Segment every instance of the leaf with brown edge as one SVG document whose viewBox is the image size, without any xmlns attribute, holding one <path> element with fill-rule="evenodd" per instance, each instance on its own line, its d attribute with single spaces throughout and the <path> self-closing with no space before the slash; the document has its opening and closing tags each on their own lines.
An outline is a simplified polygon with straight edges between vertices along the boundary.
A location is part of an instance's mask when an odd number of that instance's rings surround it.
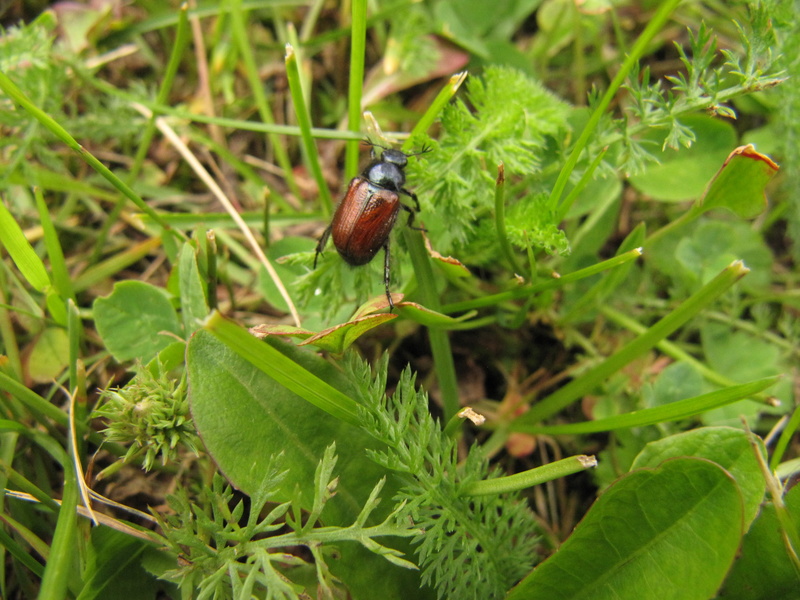
<svg viewBox="0 0 800 600">
<path fill-rule="evenodd" d="M 780 167 L 767 156 L 756 151 L 752 143 L 737 148 L 729 155 L 718 172 L 709 184 L 703 197 L 694 208 L 701 213 L 716 208 L 726 208 L 742 218 L 753 218 L 762 212 L 766 207 L 765 187 L 777 172 Z"/>
</svg>

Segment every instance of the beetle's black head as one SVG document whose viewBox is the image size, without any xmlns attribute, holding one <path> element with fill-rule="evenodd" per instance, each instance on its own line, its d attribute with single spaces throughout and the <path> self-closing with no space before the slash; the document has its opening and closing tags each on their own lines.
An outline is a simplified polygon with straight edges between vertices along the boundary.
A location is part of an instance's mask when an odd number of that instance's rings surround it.
<svg viewBox="0 0 800 600">
<path fill-rule="evenodd" d="M 399 150 L 389 149 L 385 149 L 381 156 L 381 161 L 389 163 L 396 165 L 401 169 L 405 168 L 408 162 L 406 154 Z"/>
</svg>

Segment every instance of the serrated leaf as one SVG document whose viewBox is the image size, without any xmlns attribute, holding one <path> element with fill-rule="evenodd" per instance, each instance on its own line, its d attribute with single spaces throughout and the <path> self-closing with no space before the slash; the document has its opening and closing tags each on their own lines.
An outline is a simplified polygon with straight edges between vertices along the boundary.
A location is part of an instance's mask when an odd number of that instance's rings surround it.
<svg viewBox="0 0 800 600">
<path fill-rule="evenodd" d="M 558 228 L 554 211 L 547 210 L 547 197 L 544 193 L 525 198 L 508 209 L 506 220 L 506 229 L 509 240 L 516 246 L 523 249 L 531 246 L 543 249 L 549 254 L 567 255 L 570 250 L 569 242 L 564 232 Z"/>
<path fill-rule="evenodd" d="M 509 593 L 507 600 L 526 600 L 530 598 L 612 600 L 706 600 L 716 592 L 733 560 L 742 536 L 742 499 L 734 479 L 713 462 L 694 458 L 677 458 L 665 462 L 657 468 L 639 470 L 624 476 L 603 493 L 561 548 Z"/>
</svg>

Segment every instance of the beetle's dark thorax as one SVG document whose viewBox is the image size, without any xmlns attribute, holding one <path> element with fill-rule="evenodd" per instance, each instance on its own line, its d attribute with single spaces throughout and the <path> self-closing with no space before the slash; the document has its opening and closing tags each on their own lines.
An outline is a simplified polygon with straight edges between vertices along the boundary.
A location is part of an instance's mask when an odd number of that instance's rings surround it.
<svg viewBox="0 0 800 600">
<path fill-rule="evenodd" d="M 405 174 L 403 170 L 399 165 L 379 159 L 374 161 L 367 166 L 362 174 L 364 178 L 377 187 L 397 192 L 401 190 L 405 184 Z"/>
</svg>

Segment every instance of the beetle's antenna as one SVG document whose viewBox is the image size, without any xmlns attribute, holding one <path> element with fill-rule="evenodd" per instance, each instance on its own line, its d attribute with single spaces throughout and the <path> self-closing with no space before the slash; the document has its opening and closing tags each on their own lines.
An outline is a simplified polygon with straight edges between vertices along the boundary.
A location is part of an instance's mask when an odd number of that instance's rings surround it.
<svg viewBox="0 0 800 600">
<path fill-rule="evenodd" d="M 432 147 L 425 145 L 424 144 L 422 148 L 420 151 L 406 154 L 407 158 L 408 157 L 418 156 L 429 152 L 432 151 Z"/>
<path fill-rule="evenodd" d="M 378 143 L 372 142 L 369 138 L 365 138 L 363 141 L 365 144 L 371 147 L 377 147 L 381 148 L 385 150 L 390 148 Z"/>
</svg>

